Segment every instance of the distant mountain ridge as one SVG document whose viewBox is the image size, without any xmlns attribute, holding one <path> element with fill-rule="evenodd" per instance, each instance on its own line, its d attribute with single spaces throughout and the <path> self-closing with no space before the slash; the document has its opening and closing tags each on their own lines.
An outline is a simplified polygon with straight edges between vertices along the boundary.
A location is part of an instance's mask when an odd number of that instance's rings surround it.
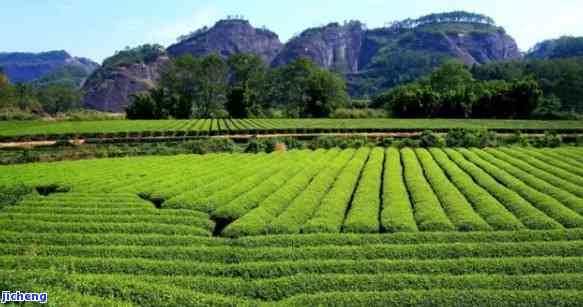
<svg viewBox="0 0 583 307">
<path fill-rule="evenodd" d="M 66 82 L 71 82 L 79 86 L 83 83 L 85 79 L 99 67 L 99 64 L 85 58 L 74 57 L 62 50 L 37 53 L 26 53 L 22 52 L 4 53 L 0 53 L 0 65 L 12 83 L 28 83 L 45 79 L 56 81 L 60 78 L 71 78 Z"/>
<path fill-rule="evenodd" d="M 275 33 L 267 29 L 253 27 L 249 21 L 239 18 L 218 21 L 212 28 L 205 27 L 180 38 L 178 42 L 170 46 L 160 56 L 163 60 L 187 54 L 202 56 L 214 53 L 226 58 L 233 54 L 244 53 L 259 55 L 267 63 L 274 67 L 289 63 L 300 57 L 308 57 L 320 66 L 343 75 L 348 83 L 350 94 L 354 97 L 371 96 L 401 83 L 413 80 L 429 72 L 449 59 L 456 58 L 470 65 L 499 61 L 521 59 L 521 54 L 514 39 L 510 36 L 490 18 L 483 15 L 464 12 L 451 12 L 440 14 L 432 14 L 416 19 L 408 19 L 392 23 L 386 27 L 370 29 L 360 22 L 331 23 L 325 26 L 308 29 L 284 44 Z M 99 78 L 100 82 L 87 82 L 84 88 L 85 92 L 102 94 L 89 95 L 86 99 L 86 106 L 100 110 L 123 111 L 129 102 L 129 95 L 155 85 L 157 81 L 155 77 L 162 66 L 160 60 L 149 63 L 133 63 L 141 66 L 130 70 L 127 66 L 120 68 L 124 74 L 103 74 L 104 69 L 112 72 L 111 68 L 103 68 L 93 73 L 107 78 Z M 143 78 L 146 71 L 155 78 Z M 131 86 L 137 83 L 149 86 Z"/>
</svg>

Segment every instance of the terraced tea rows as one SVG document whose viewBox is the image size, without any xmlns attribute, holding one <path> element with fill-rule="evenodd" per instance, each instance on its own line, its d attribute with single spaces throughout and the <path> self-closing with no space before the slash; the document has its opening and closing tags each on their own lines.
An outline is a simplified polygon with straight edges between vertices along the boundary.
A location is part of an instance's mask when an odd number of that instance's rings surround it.
<svg viewBox="0 0 583 307">
<path fill-rule="evenodd" d="M 56 305 L 159 306 L 211 305 L 380 306 L 580 306 L 583 295 L 583 173 L 583 150 L 570 148 L 552 149 L 402 149 L 365 148 L 344 150 L 292 151 L 285 153 L 127 158 L 0 166 L 0 186 L 21 182 L 49 195 L 30 195 L 18 204 L 0 209 L 0 287 L 4 290 L 42 290 L 49 293 L 49 301 Z"/>
<path fill-rule="evenodd" d="M 524 120 L 460 120 L 450 119 L 446 120 L 434 119 L 197 119 L 195 120 L 180 120 L 130 121 L 122 120 L 100 121 L 64 121 L 59 122 L 41 121 L 20 121 L 0 122 L 0 141 L 59 139 L 64 137 L 101 138 L 133 138 L 198 136 L 221 135 L 254 134 L 334 133 L 375 132 L 419 132 L 425 129 L 432 129 L 438 131 L 459 128 L 477 129 L 484 128 L 497 131 L 505 131 L 542 132 L 546 130 L 553 130 L 565 133 L 583 133 L 583 124 L 579 121 L 546 121 Z"/>
</svg>

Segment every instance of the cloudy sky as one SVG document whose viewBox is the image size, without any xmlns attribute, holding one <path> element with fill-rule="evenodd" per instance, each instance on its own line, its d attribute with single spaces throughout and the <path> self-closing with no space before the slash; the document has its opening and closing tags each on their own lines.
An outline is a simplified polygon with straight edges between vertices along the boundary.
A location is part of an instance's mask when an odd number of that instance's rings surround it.
<svg viewBox="0 0 583 307">
<path fill-rule="evenodd" d="M 306 28 L 325 24 L 329 22 L 357 19 L 367 24 L 369 28 L 381 26 L 390 21 L 418 17 L 429 13 L 462 10 L 481 13 L 491 16 L 513 36 L 522 50 L 527 50 L 541 40 L 567 35 L 583 36 L 583 1 L 579 0 L 438 0 L 414 0 L 400 1 L 378 0 L 296 0 L 290 1 L 256 0 L 89 0 L 0 0 L 0 52 L 24 51 L 33 52 L 64 49 L 76 56 L 88 57 L 98 62 L 127 46 L 134 46 L 146 43 L 158 43 L 166 46 L 175 42 L 177 37 L 231 15 L 242 15 L 257 27 L 265 26 L 279 34 L 281 40 L 285 41 Z"/>
</svg>

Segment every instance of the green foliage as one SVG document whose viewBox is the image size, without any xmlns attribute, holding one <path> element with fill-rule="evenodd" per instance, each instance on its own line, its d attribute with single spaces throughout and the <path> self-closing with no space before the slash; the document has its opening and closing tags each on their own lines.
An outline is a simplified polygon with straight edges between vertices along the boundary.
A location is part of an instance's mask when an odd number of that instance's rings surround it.
<svg viewBox="0 0 583 307">
<path fill-rule="evenodd" d="M 551 131 L 545 131 L 544 135 L 543 137 L 535 138 L 532 142 L 534 147 L 546 147 L 553 148 L 560 147 L 562 143 L 562 137 L 555 132 Z"/>
<path fill-rule="evenodd" d="M 271 100 L 286 107 L 287 114 L 291 117 L 327 117 L 336 109 L 347 105 L 348 101 L 348 96 L 346 92 L 346 86 L 343 79 L 326 70 L 319 68 L 312 62 L 305 58 L 301 58 L 291 63 L 278 68 L 273 73 L 272 82 L 273 86 Z"/>
<path fill-rule="evenodd" d="M 476 147 L 480 148 L 489 147 L 497 147 L 497 142 L 496 133 L 485 129 L 453 129 L 448 132 L 446 139 L 446 145 L 449 147 Z"/>
<path fill-rule="evenodd" d="M 17 204 L 24 199 L 25 196 L 32 193 L 32 189 L 23 184 L 13 184 L 9 186 L 0 186 L 0 209 L 6 206 L 12 206 Z"/>
<path fill-rule="evenodd" d="M 444 147 L 445 145 L 445 140 L 439 135 L 432 132 L 434 131 L 428 130 L 424 130 L 420 137 L 420 146 L 423 147 Z"/>
<path fill-rule="evenodd" d="M 52 114 L 62 113 L 68 111 L 81 109 L 82 105 L 82 92 L 76 88 L 64 85 L 49 85 L 38 90 L 37 91 L 37 96 L 43 111 Z"/>
<path fill-rule="evenodd" d="M 236 146 L 233 140 L 229 139 L 204 139 L 206 140 L 201 140 L 189 142 L 185 145 L 191 147 L 192 153 L 197 154 L 201 154 L 216 153 L 225 152 L 230 153 L 235 152 Z"/>
<path fill-rule="evenodd" d="M 352 137 L 325 136 L 318 136 L 310 145 L 312 149 L 319 149 L 317 148 L 329 149 L 337 147 L 342 149 L 351 148 L 358 148 L 369 145 L 369 140 L 365 137 L 354 136 Z"/>
<path fill-rule="evenodd" d="M 374 98 L 374 105 L 384 105 L 388 112 L 394 116 L 408 118 L 528 118 L 540 103 L 542 93 L 539 83 L 535 80 L 526 78 L 509 82 L 503 81 L 475 81 L 470 72 L 462 63 L 451 61 L 435 70 L 425 79 L 421 79 L 414 83 L 398 86 L 389 91 Z"/>
<path fill-rule="evenodd" d="M 140 119 L 145 120 L 159 119 L 156 113 L 157 106 L 154 100 L 150 95 L 146 94 L 137 94 L 132 96 L 132 101 L 126 110 L 126 115 L 127 119 L 134 120 Z"/>
<path fill-rule="evenodd" d="M 159 45 L 154 45 L 146 44 L 135 48 L 131 48 L 127 47 L 126 49 L 121 51 L 117 51 L 115 55 L 109 58 L 105 59 L 102 66 L 106 68 L 111 68 L 121 66 L 126 66 L 134 64 L 146 63 L 147 64 L 153 62 L 158 59 L 158 57 L 164 54 L 164 47 Z"/>
<path fill-rule="evenodd" d="M 424 176 L 422 168 L 413 150 L 406 148 L 401 151 L 401 157 L 404 168 L 404 178 L 408 188 L 415 211 L 414 213 L 418 228 L 422 231 L 454 231 L 455 227 L 450 220 L 444 211 L 437 197 L 434 193 L 429 183 Z"/>
<path fill-rule="evenodd" d="M 545 97 L 557 96 L 561 103 L 560 112 L 570 112 L 583 113 L 583 104 L 580 99 L 583 95 L 583 58 L 577 58 L 556 59 L 542 60 L 532 60 L 497 63 L 491 63 L 472 67 L 472 73 L 474 77 L 479 80 L 504 80 L 508 82 L 521 79 L 530 78 L 534 78 L 540 83 L 540 87 Z M 552 102 L 553 108 L 556 106 L 556 102 Z"/>
<path fill-rule="evenodd" d="M 382 174 L 384 159 L 384 150 L 380 148 L 374 148 L 371 152 L 368 160 L 362 172 L 357 189 L 355 190 L 352 203 L 344 224 L 343 231 L 350 233 L 375 233 L 379 232 L 381 227 L 379 216 L 369 213 L 371 212 L 381 212 L 381 200 L 380 198 L 382 186 Z"/>
<path fill-rule="evenodd" d="M 416 232 L 419 230 L 414 217 L 412 204 L 409 195 L 403 176 L 403 166 L 401 162 L 401 158 L 400 151 L 395 148 L 387 148 L 385 156 L 384 175 L 382 195 L 383 207 L 381 213 L 380 220 L 382 228 L 389 232 Z"/>
<path fill-rule="evenodd" d="M 333 118 L 346 119 L 354 119 L 375 118 L 386 118 L 387 116 L 386 112 L 381 109 L 354 109 L 338 108 L 329 116 Z"/>
</svg>

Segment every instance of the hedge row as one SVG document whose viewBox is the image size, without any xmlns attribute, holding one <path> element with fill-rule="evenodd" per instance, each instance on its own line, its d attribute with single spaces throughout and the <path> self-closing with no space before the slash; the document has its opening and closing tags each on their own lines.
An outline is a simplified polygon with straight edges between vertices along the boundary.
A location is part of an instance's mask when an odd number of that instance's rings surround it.
<svg viewBox="0 0 583 307">
<path fill-rule="evenodd" d="M 551 165 L 554 166 L 554 170 L 564 174 L 572 174 L 580 176 L 583 176 L 583 161 L 581 165 L 578 165 L 569 160 L 564 160 L 563 156 L 569 159 L 568 151 L 560 150 L 562 151 L 554 151 L 561 154 L 561 157 L 552 156 L 544 153 L 537 150 L 524 150 L 520 149 L 516 151 L 521 153 L 527 155 Z M 562 172 L 566 171 L 566 173 Z"/>
<path fill-rule="evenodd" d="M 382 181 L 384 162 L 384 150 L 380 148 L 374 148 L 371 153 L 360 180 L 343 227 L 343 232 L 356 233 L 378 233 L 381 227 L 379 214 L 382 210 L 381 203 L 381 197 Z"/>
<path fill-rule="evenodd" d="M 166 234 L 170 235 L 179 234 L 185 235 L 208 236 L 211 234 L 207 229 L 191 226 L 142 223 L 74 223 L 52 222 L 31 221 L 21 220 L 16 221 L 12 220 L 0 220 L 0 229 L 8 231 L 30 231 L 42 233 L 113 233 L 144 234 L 148 233 L 157 234 Z"/>
<path fill-rule="evenodd" d="M 92 223 L 96 224 L 103 223 L 114 223 L 118 224 L 135 223 L 165 224 L 170 225 L 177 225 L 192 226 L 205 229 L 212 231 L 214 228 L 214 222 L 207 218 L 203 219 L 185 215 L 180 216 L 147 214 L 135 215 L 66 215 L 44 214 L 32 214 L 22 213 L 18 214 L 10 213 L 4 213 L 0 215 L 0 221 L 4 222 L 32 221 L 45 222 L 76 223 Z"/>
<path fill-rule="evenodd" d="M 478 156 L 473 156 L 473 161 L 467 160 L 461 153 L 451 149 L 446 149 L 447 156 L 461 168 L 473 177 L 474 180 L 496 198 L 526 226 L 531 229 L 559 229 L 564 227 L 561 224 L 550 217 L 530 203 L 515 191 L 501 184 L 488 173 L 491 171 L 499 171 L 499 170 L 483 161 L 479 164 L 473 164 L 474 160 L 480 162 Z"/>
<path fill-rule="evenodd" d="M 70 306 L 129 306 L 160 306 L 256 306 L 258 302 L 227 296 L 199 293 L 171 286 L 158 283 L 140 281 L 136 279 L 123 278 L 112 276 L 70 275 L 51 272 L 28 272 L 23 274 L 15 272 L 3 271 L 0 274 L 3 278 L 0 284 L 6 284 L 21 289 L 34 287 L 41 289 L 49 285 L 64 288 L 71 289 L 85 297 L 71 301 L 59 301 L 59 299 L 67 299 L 67 296 L 53 296 L 53 291 L 49 292 L 48 306 Z M 97 298 L 101 298 L 101 302 L 111 304 L 109 305 L 101 304 Z M 23 279 L 23 277 L 31 278 L 34 282 Z"/>
<path fill-rule="evenodd" d="M 554 158 L 570 165 L 572 166 L 568 169 L 573 171 L 580 175 L 583 170 L 583 159 L 580 152 L 573 151 L 561 148 L 561 149 L 554 150 L 540 149 L 536 151 Z M 571 167 L 576 166 L 575 168 Z"/>
<path fill-rule="evenodd" d="M 388 148 L 386 152 L 383 179 L 383 190 L 382 195 L 383 207 L 381 213 L 381 224 L 384 230 L 388 232 L 417 232 L 418 230 L 413 211 L 411 202 L 409 198 L 409 193 L 405 184 L 403 176 L 403 167 L 401 161 L 401 156 L 399 150 L 395 148 Z"/>
<path fill-rule="evenodd" d="M 529 164 L 518 158 L 515 158 L 501 151 L 492 150 L 485 151 L 496 158 L 496 161 L 502 161 L 507 164 L 511 164 L 512 168 L 504 170 L 520 179 L 532 187 L 555 198 L 573 210 L 579 213 L 583 213 L 583 199 L 579 198 L 578 195 L 583 195 L 583 188 L 559 177 L 540 168 Z"/>
<path fill-rule="evenodd" d="M 238 166 L 215 173 L 213 181 L 209 181 L 209 178 L 200 178 L 205 180 L 204 184 L 193 189 L 189 189 L 185 192 L 174 197 L 162 204 L 163 208 L 199 209 L 204 212 L 208 213 L 212 213 L 212 208 L 207 208 L 202 200 L 226 188 L 234 186 L 237 182 L 263 169 L 274 161 L 281 154 L 275 153 L 270 155 L 261 154 L 261 157 L 251 163 L 244 163 Z"/>
<path fill-rule="evenodd" d="M 354 158 L 345 166 L 331 189 L 322 200 L 320 206 L 314 215 L 303 227 L 303 233 L 338 233 L 340 232 L 354 192 L 358 184 L 362 170 L 369 157 L 370 152 L 370 148 L 362 148 L 356 151 Z"/>
<path fill-rule="evenodd" d="M 425 176 L 439 199 L 447 215 L 459 231 L 486 231 L 493 229 L 480 215 L 478 215 L 472 206 L 456 187 L 449 180 L 443 171 L 435 161 L 429 152 L 425 149 L 417 149 L 416 154 L 423 167 Z"/>
<path fill-rule="evenodd" d="M 289 179 L 301 172 L 304 168 L 310 165 L 309 161 L 320 161 L 324 155 L 325 151 L 319 150 L 304 159 L 300 159 L 292 163 L 288 163 L 279 173 L 273 175 L 262 185 L 254 187 L 248 187 L 248 192 L 241 195 L 226 205 L 219 208 L 213 211 L 212 216 L 216 219 L 220 219 L 230 221 L 234 221 L 248 213 L 250 211 L 258 207 L 260 203 L 266 199 L 267 197 L 281 188 L 287 183 Z"/>
<path fill-rule="evenodd" d="M 313 247 L 326 245 L 345 246 L 353 246 L 391 244 L 418 244 L 498 242 L 575 241 L 583 240 L 583 229 L 565 229 L 563 230 L 531 231 L 466 232 L 431 232 L 409 233 L 379 234 L 315 234 L 245 237 L 237 239 L 212 238 L 183 235 L 139 234 L 103 233 L 99 234 L 75 233 L 42 233 L 26 232 L 0 231 L 0 243 L 15 244 L 79 245 L 115 245 L 138 246 L 228 246 L 249 248 L 272 247 Z"/>
<path fill-rule="evenodd" d="M 252 210 L 248 213 L 225 228 L 222 234 L 229 237 L 238 237 L 248 235 L 257 235 L 266 234 L 269 224 L 278 216 L 293 202 L 296 197 L 302 193 L 316 175 L 325 167 L 325 163 L 310 163 L 304 170 L 289 179 L 287 183 L 260 203 L 258 207 Z M 340 150 L 331 150 L 326 152 L 323 161 L 334 159 L 340 155 Z"/>
<path fill-rule="evenodd" d="M 285 306 L 323 306 L 352 307 L 361 306 L 365 307 L 404 306 L 487 306 L 507 307 L 526 306 L 532 307 L 563 306 L 580 306 L 580 298 L 583 294 L 583 291 L 558 290 L 550 291 L 510 291 L 488 290 L 470 290 L 466 291 L 454 290 L 426 290 L 424 291 L 390 291 L 368 292 L 339 292 L 309 295 L 300 295 L 282 302 Z"/>
<path fill-rule="evenodd" d="M 27 207 L 19 205 L 3 209 L 3 212 L 7 213 L 22 214 L 36 214 L 59 215 L 99 215 L 103 216 L 107 215 L 116 216 L 127 216 L 148 214 L 154 216 L 165 216 L 169 217 L 174 216 L 180 216 L 191 217 L 197 219 L 208 219 L 208 215 L 201 212 L 177 209 L 170 209 L 160 210 L 152 208 L 143 209 L 139 208 L 70 208 L 50 207 L 46 208 L 37 206 L 33 207 Z"/>
<path fill-rule="evenodd" d="M 505 148 L 501 148 L 500 151 L 519 159 L 537 168 L 560 178 L 567 184 L 566 190 L 582 198 L 583 194 L 583 177 L 568 171 L 552 163 L 557 160 L 552 158 L 547 159 L 543 158 L 543 159 L 536 157 L 536 154 L 531 154 L 527 151 Z M 559 160 L 559 166 L 561 163 Z M 560 183 L 559 186 L 563 186 Z"/>
<path fill-rule="evenodd" d="M 478 258 L 467 258 L 436 260 L 389 260 L 385 259 L 375 260 L 309 260 L 241 263 L 235 264 L 207 263 L 200 263 L 189 261 L 166 261 L 139 259 L 107 258 L 16 256 L 1 256 L 0 261 L 3 265 L 3 270 L 32 270 L 58 268 L 60 272 L 90 273 L 106 274 L 111 273 L 165 275 L 175 275 L 256 278 L 270 278 L 290 276 L 300 273 L 327 274 L 392 274 L 396 273 L 419 274 L 451 274 L 455 275 L 470 274 L 506 274 L 510 275 L 531 274 L 583 273 L 583 257 L 576 257 Z"/>
<path fill-rule="evenodd" d="M 566 227 L 574 228 L 583 227 L 583 216 L 572 210 L 556 199 L 532 187 L 513 175 L 517 175 L 527 179 L 527 173 L 521 172 L 510 164 L 496 159 L 495 157 L 483 151 L 477 149 L 472 151 L 465 149 L 459 149 L 468 159 L 477 164 L 501 182 L 518 193 L 532 204 L 551 217 Z"/>
<path fill-rule="evenodd" d="M 317 210 L 323 198 L 329 190 L 342 170 L 354 156 L 355 150 L 343 150 L 335 159 L 326 164 L 326 168 L 321 171 L 306 188 L 303 192 L 296 197 L 287 207 L 284 212 L 277 216 L 269 225 L 267 229 L 268 233 L 273 234 L 293 234 L 300 233 L 304 224 L 312 217 Z"/>
<path fill-rule="evenodd" d="M 287 277 L 271 279 L 247 280 L 239 278 L 201 277 L 178 276 L 174 277 L 143 275 L 139 276 L 116 274 L 101 275 L 85 274 L 70 274 L 40 270 L 31 272 L 21 271 L 0 271 L 0 276 L 8 283 L 20 286 L 26 284 L 26 280 L 34 280 L 45 285 L 58 285 L 74 288 L 77 284 L 88 285 L 114 285 L 125 284 L 131 281 L 142 283 L 148 283 L 187 289 L 196 293 L 215 294 L 246 299 L 254 299 L 274 302 L 301 295 L 342 291 L 346 292 L 379 291 L 393 291 L 438 289 L 445 290 L 511 290 L 516 291 L 537 290 L 541 291 L 558 290 L 583 290 L 583 274 L 573 274 L 521 275 L 516 276 L 506 275 L 422 275 L 400 274 L 391 275 L 375 274 L 352 275 L 338 274 L 299 274 Z M 102 288 L 98 295 L 106 295 L 112 293 L 104 293 Z"/>
<path fill-rule="evenodd" d="M 90 246 L 76 245 L 64 246 L 0 244 L 0 255 L 12 255 L 16 256 L 33 255 L 41 257 L 58 257 L 62 256 L 104 258 L 134 258 L 158 260 L 176 260 L 227 264 L 234 263 L 248 263 L 292 261 L 333 260 L 383 260 L 430 259 L 487 258 L 520 257 L 577 257 L 583 254 L 583 241 L 571 241 L 567 242 L 537 242 L 515 243 L 476 243 L 405 245 L 393 245 L 389 244 L 377 245 L 349 246 L 325 246 L 298 248 L 265 247 L 261 248 L 240 248 L 228 246 L 163 247 L 147 246 Z"/>
<path fill-rule="evenodd" d="M 272 175 L 282 171 L 287 164 L 305 160 L 307 152 L 294 152 L 285 154 L 279 153 L 271 154 L 275 157 L 256 164 L 252 169 L 247 169 L 238 173 L 232 173 L 218 180 L 208 187 L 207 191 L 209 191 L 208 196 L 195 199 L 189 203 L 189 209 L 197 210 L 211 214 L 215 210 L 223 206 L 254 187 L 265 183 Z"/>
<path fill-rule="evenodd" d="M 421 167 L 413 150 L 406 148 L 401 151 L 404 168 L 404 177 L 410 194 L 413 201 L 415 218 L 419 229 L 423 231 L 454 231 L 455 227 L 445 213 L 440 202 L 424 175 Z"/>
<path fill-rule="evenodd" d="M 448 157 L 446 153 L 441 149 L 433 148 L 430 151 L 435 160 L 447 174 L 451 180 L 465 197 L 471 202 L 477 213 L 479 213 L 487 223 L 497 230 L 517 230 L 526 228 L 518 218 L 517 218 L 493 196 L 487 191 L 481 187 L 465 172 L 452 161 Z"/>
<path fill-rule="evenodd" d="M 146 196 L 151 199 L 166 200 L 176 196 L 188 190 L 194 189 L 206 183 L 211 182 L 221 177 L 216 177 L 226 170 L 230 169 L 238 165 L 242 165 L 250 158 L 246 156 L 237 159 L 227 158 L 227 154 L 217 154 L 213 155 L 204 155 L 204 157 L 211 157 L 198 162 L 194 168 L 189 173 L 179 176 L 174 172 L 169 172 L 175 176 L 165 179 L 162 184 L 153 186 L 144 186 L 142 189 Z M 196 173 L 196 177 L 191 176 Z"/>
</svg>

